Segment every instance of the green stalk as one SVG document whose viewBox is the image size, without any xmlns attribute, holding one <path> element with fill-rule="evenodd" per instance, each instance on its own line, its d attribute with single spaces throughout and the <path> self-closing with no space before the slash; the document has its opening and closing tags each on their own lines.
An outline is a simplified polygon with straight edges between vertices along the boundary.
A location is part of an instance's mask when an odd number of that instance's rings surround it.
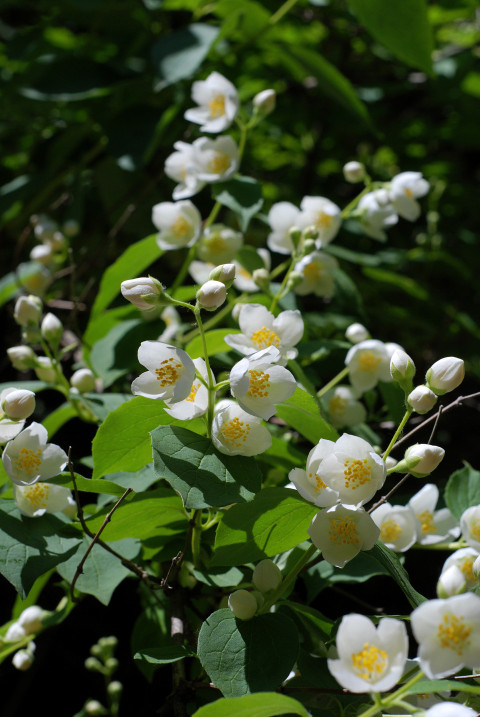
<svg viewBox="0 0 480 717">
<path fill-rule="evenodd" d="M 279 300 L 283 297 L 285 288 L 290 274 L 295 266 L 296 260 L 295 258 L 291 258 L 290 265 L 288 269 L 283 278 L 282 283 L 278 292 L 273 298 L 269 311 L 273 314 L 277 306 Z"/>
<path fill-rule="evenodd" d="M 196 250 L 196 246 L 194 243 L 190 248 L 185 259 L 183 264 L 180 269 L 172 285 L 169 290 L 170 295 L 174 298 L 175 293 L 179 287 L 180 287 L 188 273 L 189 267 L 195 256 Z"/>
<path fill-rule="evenodd" d="M 387 448 L 382 457 L 383 457 L 384 462 L 388 456 L 393 448 L 399 437 L 402 432 L 405 425 L 409 419 L 413 411 L 413 408 L 409 407 L 406 411 L 404 416 L 390 442 Z"/>
<path fill-rule="evenodd" d="M 197 304 L 194 310 L 195 317 L 201 334 L 204 357 L 206 365 L 208 380 L 208 398 L 207 421 L 207 437 L 211 437 L 211 428 L 214 414 L 215 396 L 216 391 L 215 387 L 215 383 L 212 370 L 211 369 L 206 341 L 205 332 L 201 317 L 201 310 L 198 304 Z"/>
<path fill-rule="evenodd" d="M 415 676 L 401 687 L 395 692 L 383 698 L 377 693 L 371 696 L 376 700 L 376 704 L 358 715 L 358 717 L 373 717 L 378 714 L 381 714 L 383 709 L 396 704 L 396 700 L 400 698 L 409 691 L 410 688 L 424 676 L 423 672 L 419 671 Z"/>
<path fill-rule="evenodd" d="M 283 17 L 286 14 L 297 4 L 298 0 L 286 0 L 286 2 L 270 17 L 269 22 L 270 25 L 273 25 L 280 21 Z"/>
<path fill-rule="evenodd" d="M 329 390 L 339 383 L 348 375 L 349 369 L 350 368 L 346 367 L 341 371 L 329 382 L 320 389 L 317 393 L 317 397 L 320 398 L 326 394 Z"/>
<path fill-rule="evenodd" d="M 201 510 L 196 510 L 193 515 L 192 520 L 193 525 L 191 542 L 193 565 L 194 563 L 195 568 L 199 568 L 201 563 L 200 558 L 200 547 L 202 531 L 201 519 L 202 515 Z"/>
</svg>

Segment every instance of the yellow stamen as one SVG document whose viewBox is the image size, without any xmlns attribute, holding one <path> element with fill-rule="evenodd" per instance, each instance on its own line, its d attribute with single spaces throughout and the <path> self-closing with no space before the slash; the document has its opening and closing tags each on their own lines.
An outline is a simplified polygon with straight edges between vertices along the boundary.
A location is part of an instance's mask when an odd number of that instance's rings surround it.
<svg viewBox="0 0 480 717">
<path fill-rule="evenodd" d="M 426 510 L 416 515 L 417 518 L 420 523 L 422 535 L 428 534 L 435 533 L 436 527 L 433 514 L 430 510 Z"/>
<path fill-rule="evenodd" d="M 225 96 L 221 94 L 214 97 L 208 104 L 210 111 L 210 116 L 212 119 L 220 117 L 225 114 Z"/>
<path fill-rule="evenodd" d="M 347 459 L 344 464 L 345 488 L 350 488 L 354 490 L 370 481 L 371 477 L 371 467 L 367 458 L 362 460 L 358 459 L 353 460 Z"/>
<path fill-rule="evenodd" d="M 224 437 L 227 444 L 228 444 L 233 448 L 239 448 L 245 442 L 250 431 L 250 424 L 240 421 L 238 416 L 223 424 L 220 430 Z"/>
<path fill-rule="evenodd" d="M 23 489 L 23 496 L 30 504 L 31 508 L 35 511 L 47 507 L 48 498 L 50 491 L 50 486 L 46 483 L 38 482 L 31 486 L 28 486 Z"/>
<path fill-rule="evenodd" d="M 221 253 L 225 251 L 227 247 L 227 241 L 217 234 L 209 239 L 207 243 L 210 251 L 215 254 Z"/>
<path fill-rule="evenodd" d="M 14 464 L 17 470 L 25 472 L 29 476 L 38 472 L 42 462 L 42 451 L 40 447 L 36 451 L 23 447 L 14 462 Z"/>
<path fill-rule="evenodd" d="M 175 384 L 183 373 L 184 372 L 184 368 L 182 364 L 176 361 L 174 357 L 162 361 L 159 368 L 155 369 L 156 376 L 162 387 L 170 386 Z"/>
<path fill-rule="evenodd" d="M 460 560 L 458 564 L 466 580 L 466 581 L 474 583 L 476 582 L 476 577 L 473 571 L 473 565 L 475 561 L 475 556 L 466 556 Z"/>
<path fill-rule="evenodd" d="M 381 358 L 376 356 L 372 351 L 368 350 L 361 351 L 358 361 L 358 366 L 359 370 L 366 372 L 372 372 L 372 373 L 376 371 L 380 362 L 381 362 Z"/>
<path fill-rule="evenodd" d="M 315 490 L 318 492 L 327 488 L 326 484 L 318 474 L 313 475 L 313 473 L 309 473 L 309 478 L 311 483 L 315 482 Z"/>
<path fill-rule="evenodd" d="M 193 384 L 189 395 L 185 400 L 193 403 L 195 401 L 196 395 L 200 386 L 200 384 L 194 385 L 196 384 Z"/>
<path fill-rule="evenodd" d="M 405 195 L 409 198 L 411 199 L 414 198 L 414 195 L 412 190 L 408 188 L 405 188 L 404 191 Z"/>
<path fill-rule="evenodd" d="M 216 174 L 221 174 L 225 173 L 230 166 L 230 157 L 226 154 L 216 153 L 212 158 L 207 164 L 207 168 L 209 173 Z"/>
<path fill-rule="evenodd" d="M 380 531 L 380 539 L 385 543 L 393 543 L 402 533 L 402 527 L 396 522 L 391 518 L 384 521 L 381 526 Z"/>
<path fill-rule="evenodd" d="M 263 349 L 273 345 L 273 346 L 278 347 L 280 343 L 279 337 L 273 330 L 262 327 L 256 331 L 252 334 L 251 339 L 258 349 Z"/>
<path fill-rule="evenodd" d="M 333 221 L 333 217 L 323 212 L 318 212 L 315 217 L 314 226 L 319 229 L 325 229 L 329 227 Z"/>
<path fill-rule="evenodd" d="M 359 545 L 358 532 L 355 520 L 351 517 L 345 517 L 343 518 L 332 518 L 330 523 L 329 536 L 330 541 L 338 545 L 342 544 L 355 545 Z"/>
<path fill-rule="evenodd" d="M 178 238 L 184 237 L 187 232 L 191 229 L 191 225 L 180 215 L 171 226 L 169 231 Z"/>
<path fill-rule="evenodd" d="M 470 645 L 469 637 L 472 631 L 472 627 L 465 624 L 463 620 L 463 616 L 458 616 L 447 613 L 443 615 L 443 619 L 438 628 L 437 635 L 441 647 L 451 649 L 459 655 L 463 653 L 464 649 Z"/>
<path fill-rule="evenodd" d="M 383 673 L 387 665 L 387 653 L 382 649 L 365 642 L 363 649 L 357 653 L 352 653 L 352 660 L 353 668 L 357 675 L 363 679 L 368 680 L 378 677 Z"/>
<path fill-rule="evenodd" d="M 248 372 L 250 380 L 250 386 L 247 395 L 254 398 L 263 398 L 268 396 L 269 392 L 268 390 L 270 386 L 269 379 L 269 375 L 261 370 L 249 370 Z"/>
<path fill-rule="evenodd" d="M 323 266 L 317 262 L 309 262 L 303 269 L 304 277 L 310 281 L 317 281 L 322 279 L 324 274 Z"/>
<path fill-rule="evenodd" d="M 330 401 L 328 407 L 329 413 L 334 416 L 338 418 L 342 418 L 344 414 L 348 404 L 348 400 L 340 395 L 335 395 Z"/>
<path fill-rule="evenodd" d="M 480 519 L 478 519 L 470 525 L 470 532 L 473 537 L 478 540 L 480 540 Z"/>
</svg>

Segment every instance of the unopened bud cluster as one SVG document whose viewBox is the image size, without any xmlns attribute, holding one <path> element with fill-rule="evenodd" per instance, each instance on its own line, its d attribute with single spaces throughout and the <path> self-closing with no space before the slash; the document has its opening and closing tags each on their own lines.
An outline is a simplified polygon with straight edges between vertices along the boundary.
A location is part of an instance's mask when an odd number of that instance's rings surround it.
<svg viewBox="0 0 480 717">
<path fill-rule="evenodd" d="M 251 619 L 263 605 L 265 600 L 265 595 L 271 593 L 279 587 L 282 581 L 282 574 L 279 568 L 269 559 L 263 559 L 255 568 L 252 577 L 253 585 L 255 589 L 252 591 L 241 589 L 234 592 L 228 597 L 228 606 L 238 619 L 247 620 Z"/>
</svg>

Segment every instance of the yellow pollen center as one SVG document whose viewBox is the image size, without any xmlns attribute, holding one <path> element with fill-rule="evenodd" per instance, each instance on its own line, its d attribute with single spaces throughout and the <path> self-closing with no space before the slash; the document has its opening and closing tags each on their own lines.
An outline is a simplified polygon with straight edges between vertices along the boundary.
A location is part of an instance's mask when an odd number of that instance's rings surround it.
<svg viewBox="0 0 480 717">
<path fill-rule="evenodd" d="M 250 273 L 242 267 L 240 267 L 237 271 L 238 274 L 243 277 L 247 279 L 252 279 L 252 274 Z"/>
<path fill-rule="evenodd" d="M 225 114 L 225 96 L 221 94 L 214 97 L 208 104 L 210 111 L 210 115 L 211 119 L 220 117 Z"/>
<path fill-rule="evenodd" d="M 159 368 L 155 369 L 156 376 L 162 387 L 170 386 L 175 384 L 183 373 L 184 369 L 182 364 L 177 362 L 175 358 L 171 357 L 162 361 Z"/>
<path fill-rule="evenodd" d="M 212 158 L 207 164 L 207 168 L 210 173 L 217 174 L 222 174 L 226 172 L 230 165 L 230 157 L 226 154 L 216 153 Z"/>
<path fill-rule="evenodd" d="M 460 560 L 458 564 L 466 580 L 466 581 L 474 583 L 476 582 L 476 578 L 473 572 L 473 564 L 475 561 L 475 557 L 471 556 L 466 556 Z"/>
<path fill-rule="evenodd" d="M 266 373 L 260 370 L 252 370 L 254 369 L 248 371 L 250 379 L 250 386 L 247 395 L 253 398 L 263 398 L 268 396 L 269 392 L 268 390 L 270 386 L 269 379 L 269 374 Z"/>
<path fill-rule="evenodd" d="M 394 521 L 395 520 L 391 518 L 384 521 L 381 526 L 380 531 L 380 539 L 385 543 L 389 542 L 391 543 L 395 541 L 402 533 L 402 529 L 398 523 Z"/>
<path fill-rule="evenodd" d="M 412 199 L 414 196 L 412 189 L 406 188 L 404 190 L 405 195 L 409 198 Z"/>
<path fill-rule="evenodd" d="M 369 482 L 371 478 L 371 468 L 368 459 L 366 458 L 362 460 L 358 459 L 353 460 L 347 459 L 344 464 L 345 488 L 350 488 L 353 490 Z"/>
<path fill-rule="evenodd" d="M 195 400 L 200 384 L 194 385 L 196 384 L 193 384 L 189 395 L 185 400 L 193 403 Z"/>
<path fill-rule="evenodd" d="M 313 282 L 322 279 L 324 274 L 323 270 L 323 266 L 316 262 L 310 262 L 303 268 L 303 273 L 306 279 Z"/>
<path fill-rule="evenodd" d="M 317 473 L 313 474 L 314 473 L 309 473 L 309 479 L 312 484 L 315 483 L 315 490 L 318 492 L 328 487 L 325 483 Z"/>
<path fill-rule="evenodd" d="M 221 431 L 226 441 L 231 447 L 236 448 L 241 447 L 242 443 L 245 442 L 250 431 L 250 424 L 240 421 L 238 416 L 223 424 Z"/>
<path fill-rule="evenodd" d="M 38 482 L 33 485 L 25 487 L 23 491 L 24 498 L 29 502 L 34 511 L 47 507 L 48 498 L 50 491 L 50 486 L 46 483 Z"/>
<path fill-rule="evenodd" d="M 329 413 L 340 418 L 344 415 L 346 409 L 348 404 L 348 400 L 342 396 L 336 395 L 330 400 L 328 408 Z"/>
<path fill-rule="evenodd" d="M 189 223 L 181 216 L 179 216 L 172 225 L 170 229 L 171 233 L 175 235 L 178 239 L 179 238 L 183 237 L 191 228 Z"/>
<path fill-rule="evenodd" d="M 363 649 L 357 653 L 352 653 L 352 660 L 353 668 L 356 674 L 363 679 L 367 680 L 371 680 L 380 676 L 384 671 L 387 665 L 387 653 L 382 649 L 365 642 Z"/>
<path fill-rule="evenodd" d="M 317 228 L 321 229 L 325 229 L 329 227 L 333 221 L 333 217 L 323 212 L 318 212 L 315 218 L 314 224 Z"/>
<path fill-rule="evenodd" d="M 366 372 L 375 372 L 377 369 L 381 361 L 381 358 L 376 356 L 372 351 L 366 350 L 359 355 L 358 364 L 359 370 Z"/>
<path fill-rule="evenodd" d="M 23 447 L 14 461 L 14 464 L 17 470 L 25 472 L 28 476 L 37 473 L 42 463 L 42 451 L 40 447 L 36 451 Z"/>
<path fill-rule="evenodd" d="M 351 517 L 345 517 L 343 518 L 332 518 L 330 523 L 329 534 L 329 540 L 338 545 L 342 544 L 355 545 L 359 545 L 358 532 L 355 520 Z"/>
<path fill-rule="evenodd" d="M 220 253 L 224 251 L 227 247 L 227 241 L 220 236 L 216 235 L 208 240 L 208 245 L 210 250 L 214 253 Z"/>
<path fill-rule="evenodd" d="M 463 621 L 463 616 L 458 616 L 447 613 L 443 615 L 443 619 L 438 628 L 437 635 L 441 647 L 451 649 L 459 655 L 463 653 L 464 649 L 470 645 L 469 637 L 472 631 L 471 626 L 466 625 Z"/>
<path fill-rule="evenodd" d="M 436 527 L 433 514 L 430 510 L 426 510 L 421 513 L 417 514 L 416 516 L 420 524 L 421 528 L 422 535 L 428 534 L 435 533 Z"/>
<path fill-rule="evenodd" d="M 253 333 L 251 337 L 251 341 L 255 344 L 258 349 L 263 349 L 273 345 L 273 346 L 278 347 L 280 343 L 279 337 L 273 330 L 262 327 Z"/>
<path fill-rule="evenodd" d="M 480 540 L 480 519 L 475 520 L 477 521 L 471 523 L 470 532 L 471 534 L 475 539 Z"/>
</svg>

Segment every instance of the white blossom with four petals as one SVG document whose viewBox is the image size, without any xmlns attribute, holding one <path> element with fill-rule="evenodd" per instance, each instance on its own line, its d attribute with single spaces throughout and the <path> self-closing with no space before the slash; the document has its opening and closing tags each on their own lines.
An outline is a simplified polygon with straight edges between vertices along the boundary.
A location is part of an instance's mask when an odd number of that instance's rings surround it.
<svg viewBox="0 0 480 717">
<path fill-rule="evenodd" d="M 72 518 L 76 511 L 76 504 L 70 490 L 63 486 L 38 481 L 32 485 L 14 485 L 14 496 L 17 507 L 23 515 L 30 517 L 39 517 L 47 513 L 63 512 Z"/>
<path fill-rule="evenodd" d="M 342 568 L 362 550 L 371 550 L 379 537 L 379 529 L 375 524 L 370 515 L 362 508 L 338 504 L 326 510 L 320 511 L 314 518 L 308 530 L 312 542 L 322 553 L 324 559 L 336 567 Z"/>
<path fill-rule="evenodd" d="M 235 401 L 225 400 L 220 402 L 216 408 L 212 426 L 212 440 L 216 449 L 225 454 L 251 456 L 258 455 L 269 449 L 273 441 L 269 431 L 263 424 L 261 419 L 246 412 Z"/>
<path fill-rule="evenodd" d="M 64 469 L 68 462 L 68 455 L 57 445 L 47 443 L 48 437 L 47 429 L 41 424 L 34 422 L 6 445 L 2 456 L 2 460 L 5 470 L 14 484 L 21 486 L 29 486 L 40 480 L 45 481 L 56 476 Z"/>
<path fill-rule="evenodd" d="M 349 370 L 349 379 L 354 388 L 363 393 L 375 387 L 379 381 L 388 382 L 392 381 L 390 370 L 390 361 L 391 357 L 387 345 L 380 341 L 375 339 L 369 339 L 353 346 L 348 352 L 346 356 L 345 363 Z"/>
<path fill-rule="evenodd" d="M 165 251 L 191 246 L 199 238 L 201 231 L 201 214 L 191 201 L 185 200 L 176 202 L 162 202 L 155 205 L 152 209 L 152 222 L 159 231 L 156 241 L 158 246 Z"/>
<path fill-rule="evenodd" d="M 451 540 L 458 537 L 460 533 L 460 528 L 457 521 L 447 507 L 439 510 L 435 510 L 439 496 L 439 489 L 435 484 L 427 483 L 413 496 L 407 504 L 414 514 L 416 519 L 417 527 L 417 542 L 423 545 L 429 545 Z"/>
<path fill-rule="evenodd" d="M 143 341 L 138 350 L 138 361 L 148 369 L 132 382 L 131 389 L 133 394 L 155 399 L 162 399 L 172 403 L 185 400 L 190 394 L 196 374 L 195 364 L 185 351 L 165 343 L 157 341 Z"/>
<path fill-rule="evenodd" d="M 401 217 L 410 221 L 414 221 L 420 216 L 421 208 L 416 199 L 422 197 L 427 194 L 430 188 L 429 182 L 425 180 L 420 172 L 407 171 L 397 174 L 391 181 L 389 192 L 389 198 L 395 210 Z"/>
<path fill-rule="evenodd" d="M 191 420 L 206 414 L 208 407 L 208 390 L 206 384 L 208 384 L 208 374 L 206 364 L 204 358 L 197 358 L 192 360 L 196 370 L 197 376 L 193 381 L 189 395 L 185 399 L 178 401 L 165 400 L 166 407 L 165 410 L 170 416 L 180 420 Z M 198 376 L 202 376 L 202 382 Z"/>
<path fill-rule="evenodd" d="M 414 514 L 408 506 L 396 505 L 391 505 L 387 501 L 371 512 L 371 516 L 374 521 L 380 530 L 380 540 L 389 548 L 395 552 L 404 552 L 410 548 L 417 540 L 417 522 Z"/>
<path fill-rule="evenodd" d="M 339 207 L 327 198 L 319 196 L 305 196 L 302 200 L 300 206 L 300 213 L 297 218 L 297 222 L 300 229 L 305 229 L 312 226 L 318 233 L 316 244 L 317 250 L 325 246 L 333 240 L 339 231 L 341 224 L 341 211 Z"/>
<path fill-rule="evenodd" d="M 212 72 L 205 80 L 194 82 L 192 86 L 192 98 L 198 106 L 187 110 L 184 115 L 186 120 L 200 125 L 200 130 L 204 132 L 215 133 L 221 132 L 228 128 L 234 120 L 239 108 L 239 101 L 237 91 L 233 84 L 218 72 Z"/>
</svg>

